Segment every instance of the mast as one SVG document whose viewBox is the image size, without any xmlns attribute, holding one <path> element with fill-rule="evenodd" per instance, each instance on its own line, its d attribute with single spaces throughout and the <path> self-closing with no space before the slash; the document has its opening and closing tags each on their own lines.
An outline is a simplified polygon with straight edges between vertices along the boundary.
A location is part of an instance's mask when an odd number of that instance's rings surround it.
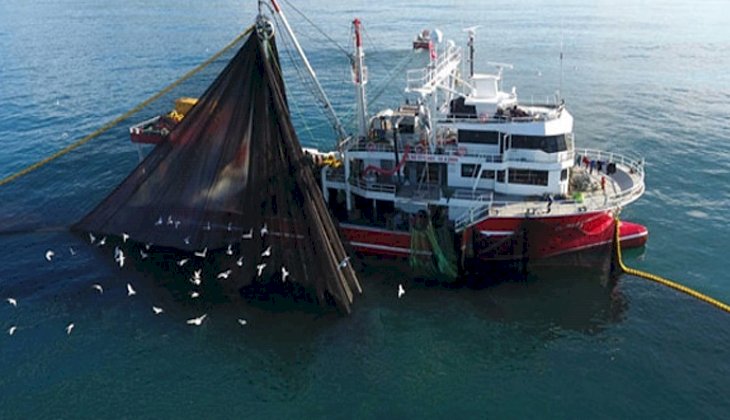
<svg viewBox="0 0 730 420">
<path fill-rule="evenodd" d="M 276 0 L 270 0 L 275 12 L 278 14 L 287 32 L 291 38 L 295 47 L 312 79 L 317 89 L 318 98 L 324 105 L 325 113 L 337 135 L 338 139 L 338 144 L 346 140 L 347 135 L 343 127 L 333 109 L 331 104 L 318 79 L 315 72 L 300 45 L 297 38 L 293 32 L 284 14 Z"/>
<path fill-rule="evenodd" d="M 352 59 L 354 82 L 356 86 L 357 108 L 358 132 L 358 136 L 362 138 L 367 136 L 367 106 L 365 92 L 365 85 L 367 82 L 367 76 L 366 69 L 364 65 L 364 51 L 362 47 L 361 26 L 361 21 L 356 18 L 352 22 L 354 30 L 355 53 Z"/>
</svg>

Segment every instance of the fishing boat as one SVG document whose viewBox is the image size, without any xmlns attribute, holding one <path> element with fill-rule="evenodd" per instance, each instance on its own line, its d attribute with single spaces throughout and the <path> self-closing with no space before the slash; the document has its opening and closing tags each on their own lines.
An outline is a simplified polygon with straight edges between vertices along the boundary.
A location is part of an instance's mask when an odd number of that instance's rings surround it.
<svg viewBox="0 0 730 420">
<path fill-rule="evenodd" d="M 431 37 L 429 29 L 425 29 L 420 32 L 416 36 L 413 41 L 412 46 L 414 50 L 423 49 L 428 50 L 431 42 Z"/>
<path fill-rule="evenodd" d="M 515 90 L 502 90 L 503 71 L 513 67 L 503 63 L 489 63 L 495 71 L 484 73 L 475 72 L 475 28 L 468 30 L 468 57 L 452 42 L 442 43 L 424 68 L 407 71 L 405 90 L 416 97 L 395 109 L 385 109 L 368 118 L 366 106 L 364 54 L 360 40 L 360 22 L 355 20 L 353 70 L 358 112 L 358 132 L 341 145 L 342 166 L 324 166 L 320 173 L 323 194 L 339 221 L 343 235 L 355 249 L 363 253 L 401 257 L 435 256 L 440 260 L 470 259 L 482 262 L 546 259 L 611 244 L 614 233 L 616 214 L 644 194 L 644 159 L 626 154 L 575 147 L 572 118 L 563 99 L 534 103 L 520 101 Z M 643 246 L 648 237 L 648 229 L 636 223 L 621 222 L 619 235 L 623 248 Z"/>
<path fill-rule="evenodd" d="M 572 116 L 561 98 L 538 103 L 520 101 L 514 88 L 509 92 L 502 89 L 503 72 L 513 67 L 504 63 L 489 63 L 493 72 L 475 72 L 475 27 L 468 30 L 467 56 L 453 41 L 434 43 L 427 66 L 406 72 L 405 89 L 413 97 L 395 109 L 387 109 L 368 115 L 366 89 L 368 72 L 364 62 L 360 20 L 353 20 L 352 78 L 355 88 L 357 132 L 349 136 L 342 127 L 278 4 L 272 0 L 273 10 L 280 17 L 313 80 L 339 140 L 337 150 L 324 153 L 312 148 L 303 151 L 312 161 L 324 201 L 338 223 L 341 235 L 353 249 L 363 254 L 407 258 L 414 268 L 430 267 L 453 278 L 470 265 L 485 263 L 539 261 L 611 245 L 616 228 L 615 217 L 623 208 L 640 198 L 644 192 L 644 159 L 608 151 L 575 147 Z M 621 222 L 619 236 L 623 248 L 644 246 L 649 230 L 638 223 Z"/>
</svg>

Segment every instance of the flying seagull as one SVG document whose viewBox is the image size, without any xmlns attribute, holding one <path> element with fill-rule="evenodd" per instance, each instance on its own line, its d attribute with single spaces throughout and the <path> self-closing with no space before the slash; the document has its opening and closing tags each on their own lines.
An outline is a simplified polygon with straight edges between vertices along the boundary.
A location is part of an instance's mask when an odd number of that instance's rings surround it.
<svg viewBox="0 0 730 420">
<path fill-rule="evenodd" d="M 178 261 L 177 260 L 177 265 L 181 267 L 186 264 L 189 260 L 190 259 L 185 258 Z"/>
<path fill-rule="evenodd" d="M 13 325 L 7 331 L 10 336 L 14 335 L 15 332 L 17 328 L 17 326 Z"/>
<path fill-rule="evenodd" d="M 240 325 L 243 326 L 247 325 L 247 321 L 244 319 L 238 318 L 237 320 Z"/>
<path fill-rule="evenodd" d="M 188 325 L 191 325 L 200 326 L 203 322 L 207 316 L 207 314 L 203 314 L 202 316 L 195 318 L 189 319 L 186 321 Z"/>
<path fill-rule="evenodd" d="M 91 286 L 94 290 L 95 289 L 101 294 L 103 294 L 103 287 L 99 284 L 94 284 Z"/>
<path fill-rule="evenodd" d="M 212 229 L 211 225 L 212 224 L 208 221 L 206 225 L 203 229 L 207 231 L 210 231 Z"/>
<path fill-rule="evenodd" d="M 264 257 L 269 257 L 271 254 L 271 246 L 269 246 L 266 250 L 262 252 L 261 256 Z"/>
<path fill-rule="evenodd" d="M 105 245 L 106 243 L 106 239 L 107 239 L 105 235 L 98 243 L 99 248 L 100 247 Z"/>
<path fill-rule="evenodd" d="M 55 254 L 55 252 L 51 250 L 47 250 L 45 254 L 45 259 L 49 262 L 51 262 Z"/>
<path fill-rule="evenodd" d="M 340 269 L 344 269 L 347 265 L 349 260 L 350 260 L 350 256 L 346 256 L 341 262 L 340 260 L 339 267 Z"/>
<path fill-rule="evenodd" d="M 127 285 L 128 296 L 131 296 L 136 295 L 136 292 L 130 283 L 127 283 L 126 287 Z"/>
<path fill-rule="evenodd" d="M 162 308 L 154 306 L 152 306 L 152 309 L 156 316 L 164 312 L 164 310 Z"/>
<path fill-rule="evenodd" d="M 397 295 L 399 299 L 405 294 L 405 290 L 402 285 L 403 284 L 399 284 L 398 286 L 398 290 Z"/>
<path fill-rule="evenodd" d="M 287 277 L 288 277 L 290 273 L 286 269 L 283 265 L 281 268 L 282 276 L 282 282 L 285 282 Z"/>
<path fill-rule="evenodd" d="M 95 242 L 96 238 L 92 233 L 87 234 L 89 235 L 89 239 L 91 244 L 93 244 Z"/>
<path fill-rule="evenodd" d="M 70 254 L 72 255 L 70 256 L 75 256 L 76 254 L 76 250 L 75 252 L 74 248 L 70 247 L 68 249 Z"/>
<path fill-rule="evenodd" d="M 268 228 L 266 222 L 260 230 L 260 236 L 263 237 L 267 234 L 268 234 Z"/>
<path fill-rule="evenodd" d="M 243 266 L 243 262 L 244 258 L 242 257 L 240 257 L 236 262 L 236 263 L 239 267 Z"/>
<path fill-rule="evenodd" d="M 65 328 L 67 335 L 70 335 L 75 326 L 74 323 L 71 323 Z"/>
<path fill-rule="evenodd" d="M 200 269 L 194 271 L 193 276 L 190 280 L 194 285 L 199 286 L 201 283 L 201 277 L 202 269 Z"/>
<path fill-rule="evenodd" d="M 194 252 L 194 254 L 196 257 L 205 258 L 207 254 L 207 247 L 205 247 L 202 251 L 198 252 Z"/>
<path fill-rule="evenodd" d="M 121 269 L 124 265 L 125 260 L 125 256 L 122 250 L 119 250 L 117 256 L 115 257 L 115 261 L 117 261 L 119 265 L 119 266 Z"/>
<path fill-rule="evenodd" d="M 228 279 L 228 278 L 232 272 L 233 271 L 229 269 L 218 274 L 217 277 L 219 279 Z"/>
<path fill-rule="evenodd" d="M 184 238 L 184 242 L 186 245 L 190 245 L 190 236 L 188 236 Z"/>
<path fill-rule="evenodd" d="M 15 307 L 17 307 L 17 303 L 16 299 L 12 298 L 7 298 L 6 301 L 11 305 Z"/>
<path fill-rule="evenodd" d="M 162 216 L 159 216 L 158 220 L 155 222 L 155 226 L 159 226 L 163 224 L 163 220 Z"/>
<path fill-rule="evenodd" d="M 140 254 L 140 255 L 142 259 L 146 259 L 149 255 L 146 253 L 141 249 L 139 250 Z"/>
<path fill-rule="evenodd" d="M 241 238 L 243 239 L 247 239 L 248 240 L 252 239 L 253 235 L 253 228 L 251 228 L 247 233 L 243 234 Z"/>
<path fill-rule="evenodd" d="M 195 298 L 199 297 L 201 295 L 196 291 L 191 291 L 190 293 L 190 297 L 194 299 Z"/>
<path fill-rule="evenodd" d="M 227 226 L 227 231 L 230 232 L 232 231 L 232 224 L 230 221 Z"/>
<path fill-rule="evenodd" d="M 266 264 L 264 263 L 260 264 L 258 264 L 257 267 L 258 273 L 258 277 L 261 277 L 263 271 L 266 266 Z"/>
<path fill-rule="evenodd" d="M 233 255 L 232 244 L 229 244 L 226 251 L 226 254 L 230 256 Z"/>
<path fill-rule="evenodd" d="M 126 243 L 130 236 L 126 233 L 122 233 L 123 244 L 124 243 Z"/>
<path fill-rule="evenodd" d="M 174 224 L 174 220 L 173 220 L 171 215 L 168 215 L 167 221 L 167 225 L 172 225 Z"/>
</svg>

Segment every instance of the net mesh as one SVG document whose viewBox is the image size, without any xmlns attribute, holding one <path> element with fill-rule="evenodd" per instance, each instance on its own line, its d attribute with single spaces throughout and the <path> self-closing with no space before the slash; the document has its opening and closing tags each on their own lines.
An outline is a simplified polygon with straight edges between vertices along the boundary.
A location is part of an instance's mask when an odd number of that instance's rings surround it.
<svg viewBox="0 0 730 420">
<path fill-rule="evenodd" d="M 229 267 L 225 279 L 231 287 L 239 289 L 255 282 L 296 283 L 313 292 L 318 302 L 333 300 L 348 313 L 354 296 L 360 287 L 310 169 L 304 157 L 290 118 L 274 40 L 262 41 L 254 32 L 217 77 L 185 118 L 170 132 L 168 140 L 157 145 L 123 182 L 94 209 L 73 226 L 74 230 L 131 238 L 135 244 L 146 244 L 154 249 L 175 249 L 192 253 L 198 258 L 216 261 L 216 266 Z"/>
</svg>

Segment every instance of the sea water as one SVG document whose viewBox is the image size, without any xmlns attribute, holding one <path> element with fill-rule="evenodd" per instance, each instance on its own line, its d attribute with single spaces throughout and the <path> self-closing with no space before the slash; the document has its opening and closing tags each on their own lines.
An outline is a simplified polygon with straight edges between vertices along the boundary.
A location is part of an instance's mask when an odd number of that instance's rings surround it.
<svg viewBox="0 0 730 420">
<path fill-rule="evenodd" d="M 175 273 L 120 270 L 107 255 L 66 230 L 81 209 L 90 209 L 134 168 L 138 154 L 121 127 L 118 134 L 88 145 L 85 153 L 40 170 L 44 177 L 26 178 L 16 201 L 0 203 L 0 216 L 30 228 L 0 235 L 0 418 L 133 418 L 446 417 L 637 417 L 724 418 L 730 415 L 730 315 L 645 280 L 623 275 L 614 288 L 582 269 L 547 269 L 521 281 L 507 281 L 486 288 L 456 288 L 404 279 L 408 268 L 392 261 L 367 260 L 357 266 L 364 289 L 349 317 L 292 306 L 280 301 L 264 306 L 218 298 L 192 301 L 167 281 Z M 354 103 L 347 57 L 351 19 L 364 21 L 372 109 L 397 106 L 403 98 L 404 71 L 391 71 L 397 63 L 423 64 L 426 58 L 409 50 L 413 37 L 424 28 L 438 28 L 461 45 L 466 37 L 462 29 L 477 25 L 477 69 L 488 70 L 488 60 L 514 64 L 503 76 L 506 90 L 515 85 L 522 100 L 552 98 L 558 89 L 573 114 L 577 146 L 645 156 L 647 193 L 621 216 L 649 227 L 650 239 L 644 250 L 627 253 L 626 264 L 674 279 L 726 302 L 730 301 L 729 259 L 730 169 L 730 5 L 722 1 L 481 2 L 325 1 L 299 1 L 294 4 L 323 30 L 314 29 L 285 1 L 284 7 L 336 109 L 351 128 Z M 0 5 L 0 175 L 4 177 L 76 141 L 154 93 L 213 54 L 254 21 L 255 1 L 101 2 L 84 0 L 40 1 L 3 0 Z M 303 144 L 329 150 L 334 142 L 326 121 L 282 50 L 293 116 Z M 189 327 L 184 320 L 208 312 L 203 327 Z M 126 297 L 126 282 L 135 284 L 137 296 Z M 50 264 L 43 257 L 49 248 L 58 254 Z M 155 317 L 151 305 L 163 306 L 167 312 Z M 95 282 L 106 286 L 102 296 L 90 287 Z M 406 295 L 398 300 L 397 283 L 404 283 Z M 10 296 L 18 300 L 17 309 L 4 302 Z M 70 322 L 76 324 L 71 336 L 63 330 Z M 14 324 L 18 328 L 12 336 L 4 332 Z M 43 189 L 51 180 L 61 187 Z M 386 79 L 389 87 L 375 97 Z"/>
</svg>

